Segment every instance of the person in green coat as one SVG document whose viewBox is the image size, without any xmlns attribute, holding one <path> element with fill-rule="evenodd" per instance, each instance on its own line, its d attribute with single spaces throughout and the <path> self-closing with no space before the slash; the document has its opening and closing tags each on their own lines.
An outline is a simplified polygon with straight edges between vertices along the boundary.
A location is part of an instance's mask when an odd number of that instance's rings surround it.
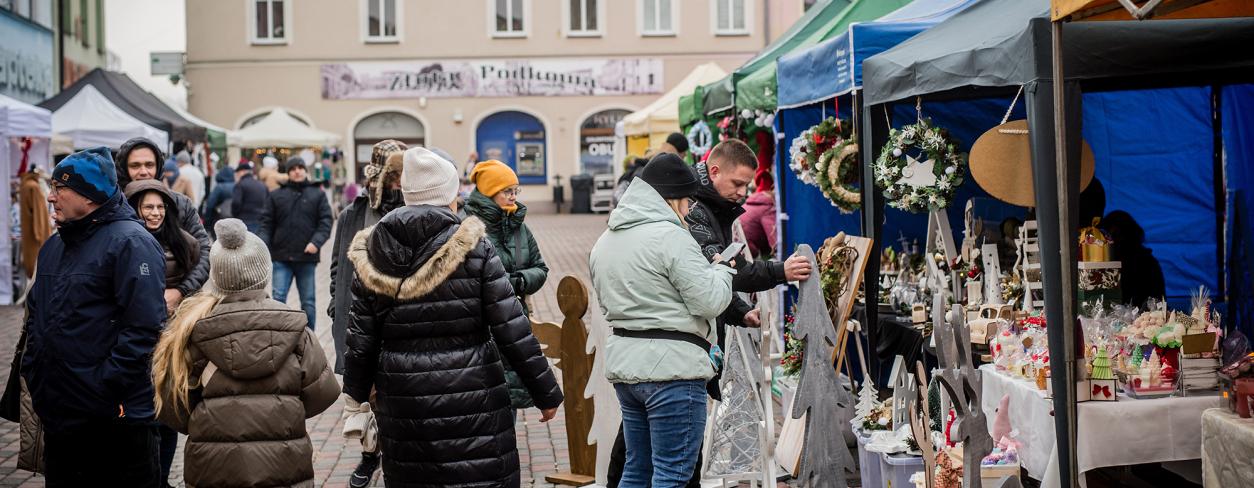
<svg viewBox="0 0 1254 488">
<path fill-rule="evenodd" d="M 485 223 L 488 237 L 508 274 L 510 283 L 522 304 L 525 314 L 531 316 L 526 297 L 540 291 L 546 281 L 549 271 L 534 237 L 524 221 L 527 210 L 526 206 L 517 201 L 520 194 L 519 180 L 511 168 L 500 161 L 488 160 L 476 164 L 470 175 L 470 179 L 475 188 L 465 202 L 464 209 L 466 215 L 475 216 Z M 517 374 L 506 365 L 506 375 L 509 386 L 512 406 L 516 409 L 524 409 L 534 406 L 532 399 Z"/>
<path fill-rule="evenodd" d="M 731 302 L 733 268 L 708 262 L 684 222 L 689 199 L 700 188 L 696 176 L 678 156 L 666 153 L 654 157 L 627 189 L 620 204 L 610 215 L 608 230 L 595 242 L 589 260 L 592 281 L 602 313 L 614 329 L 605 347 L 605 375 L 614 386 L 622 409 L 626 460 L 619 488 L 672 488 L 685 486 L 695 471 L 706 419 L 706 381 L 715 375 L 717 357 L 715 320 Z M 715 254 L 713 262 L 723 261 Z"/>
</svg>

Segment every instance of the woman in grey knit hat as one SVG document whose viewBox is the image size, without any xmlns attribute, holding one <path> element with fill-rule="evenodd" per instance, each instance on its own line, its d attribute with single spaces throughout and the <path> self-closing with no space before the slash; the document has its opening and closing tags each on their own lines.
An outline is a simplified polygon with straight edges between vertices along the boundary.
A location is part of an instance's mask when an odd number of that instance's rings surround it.
<svg viewBox="0 0 1254 488">
<path fill-rule="evenodd" d="M 312 447 L 305 429 L 305 420 L 326 410 L 338 397 L 339 385 L 316 338 L 306 326 L 306 315 L 270 298 L 271 264 L 268 247 L 238 219 L 224 219 L 214 225 L 218 238 L 210 252 L 210 278 L 201 292 L 182 301 L 154 350 L 152 367 L 158 420 L 189 436 L 185 452 L 184 477 L 188 485 L 202 488 L 240 486 L 286 486 L 313 485 Z"/>
</svg>

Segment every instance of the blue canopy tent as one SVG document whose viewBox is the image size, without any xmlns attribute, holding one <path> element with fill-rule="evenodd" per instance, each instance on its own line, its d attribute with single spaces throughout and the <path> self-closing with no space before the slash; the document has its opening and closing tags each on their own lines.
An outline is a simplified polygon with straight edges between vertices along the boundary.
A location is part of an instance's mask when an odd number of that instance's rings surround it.
<svg viewBox="0 0 1254 488">
<path fill-rule="evenodd" d="M 782 213 L 779 227 L 781 249 L 791 249 L 802 242 L 817 247 L 824 239 L 841 231 L 864 235 L 860 213 L 843 214 L 828 201 L 817 188 L 799 181 L 788 168 L 788 149 L 797 135 L 827 117 L 837 115 L 844 120 L 857 120 L 860 100 L 853 93 L 861 87 L 861 61 L 899 43 L 964 9 L 976 0 L 916 0 L 874 21 L 852 24 L 847 31 L 810 48 L 785 55 L 777 61 L 777 90 L 780 109 L 776 118 L 777 150 L 776 154 L 777 196 Z M 900 238 L 923 240 L 926 227 L 926 217 L 892 210 L 880 247 Z M 806 225 L 788 225 L 790 221 Z"/>
<path fill-rule="evenodd" d="M 982 0 L 924 33 L 863 62 L 867 77 L 863 123 L 869 160 L 884 142 L 888 105 L 914 106 L 922 98 L 925 114 L 934 114 L 927 101 L 957 103 L 1005 96 L 1022 88 L 1027 110 L 1037 216 L 1039 223 L 1043 274 L 1049 338 L 1060 479 L 1072 484 L 1078 475 L 1073 457 L 1075 422 L 1073 384 L 1077 367 L 1075 345 L 1075 291 L 1064 285 L 1077 282 L 1073 248 L 1078 232 L 1079 196 L 1079 152 L 1082 134 L 1094 148 L 1097 178 L 1107 187 L 1106 210 L 1125 210 L 1144 226 L 1146 244 L 1163 265 L 1172 260 L 1167 295 L 1202 284 L 1215 285 L 1211 293 L 1225 299 L 1223 223 L 1234 221 L 1225 201 L 1246 201 L 1250 183 L 1246 169 L 1232 170 L 1232 159 L 1225 166 L 1223 153 L 1247 151 L 1251 128 L 1225 106 L 1254 104 L 1251 91 L 1230 84 L 1254 81 L 1254 55 L 1226 48 L 1254 42 L 1254 19 L 1204 19 L 1068 24 L 1060 57 L 1066 67 L 1066 79 L 1055 81 L 1050 68 L 1052 49 L 1048 2 L 1043 0 Z M 1060 135 L 1067 159 L 1060 161 L 1055 146 L 1055 127 L 1067 128 Z M 1248 221 L 1231 236 L 1230 244 L 1251 233 Z M 1056 125 L 1054 103 L 1072 107 Z M 878 216 L 871 215 L 869 235 L 878 235 Z M 1231 296 L 1237 302 L 1250 298 Z"/>
</svg>

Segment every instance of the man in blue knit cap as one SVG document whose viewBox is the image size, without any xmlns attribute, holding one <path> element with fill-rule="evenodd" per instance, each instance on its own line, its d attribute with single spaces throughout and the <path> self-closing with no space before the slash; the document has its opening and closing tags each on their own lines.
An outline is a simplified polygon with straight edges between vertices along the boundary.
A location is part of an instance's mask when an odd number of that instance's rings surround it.
<svg viewBox="0 0 1254 488">
<path fill-rule="evenodd" d="M 58 164 L 52 174 L 52 190 L 48 195 L 59 230 L 41 247 L 35 283 L 28 296 L 27 341 L 20 371 L 31 393 L 34 408 L 45 429 L 44 459 L 48 486 L 109 486 L 154 487 L 166 485 L 160 478 L 157 426 L 154 421 L 153 389 L 150 378 L 149 359 L 167 316 L 164 292 L 165 263 L 161 247 L 141 223 L 119 189 L 114 164 L 108 148 L 100 147 L 75 153 Z"/>
</svg>

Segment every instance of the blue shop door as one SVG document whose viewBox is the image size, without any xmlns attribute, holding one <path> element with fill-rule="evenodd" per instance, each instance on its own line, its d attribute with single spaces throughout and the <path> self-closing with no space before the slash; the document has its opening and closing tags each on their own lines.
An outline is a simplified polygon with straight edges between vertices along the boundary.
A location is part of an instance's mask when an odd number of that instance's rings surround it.
<svg viewBox="0 0 1254 488">
<path fill-rule="evenodd" d="M 480 160 L 496 159 L 510 166 L 518 176 L 521 184 L 547 184 L 547 151 L 544 125 L 536 118 L 528 114 L 516 111 L 506 111 L 493 114 L 484 119 L 476 129 L 476 146 Z"/>
</svg>

